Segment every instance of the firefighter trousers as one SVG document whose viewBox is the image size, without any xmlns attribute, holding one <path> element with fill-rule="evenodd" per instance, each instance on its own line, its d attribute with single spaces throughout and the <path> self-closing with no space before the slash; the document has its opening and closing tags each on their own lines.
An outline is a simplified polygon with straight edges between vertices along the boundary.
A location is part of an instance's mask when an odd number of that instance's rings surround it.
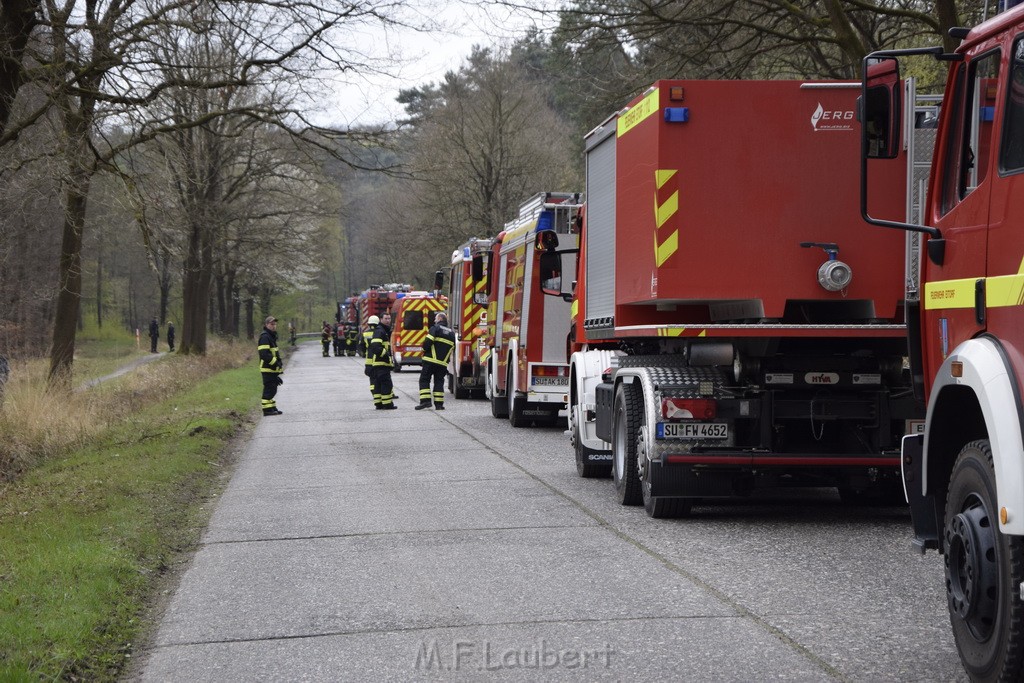
<svg viewBox="0 0 1024 683">
<path fill-rule="evenodd" d="M 278 374 L 271 372 L 262 372 L 263 387 L 262 398 L 262 407 L 264 414 L 276 410 L 276 403 L 275 398 L 278 388 Z"/>
<path fill-rule="evenodd" d="M 419 379 L 419 399 L 421 404 L 429 404 L 433 399 L 433 403 L 436 408 L 443 407 L 444 399 L 444 383 L 447 373 L 447 367 L 438 364 L 423 361 Z M 430 388 L 431 380 L 433 384 L 433 393 Z"/>
<path fill-rule="evenodd" d="M 391 374 L 391 368 L 386 366 L 375 368 L 373 377 L 374 383 L 374 401 L 380 408 L 389 409 L 393 404 L 394 395 L 393 390 L 393 384 Z"/>
</svg>

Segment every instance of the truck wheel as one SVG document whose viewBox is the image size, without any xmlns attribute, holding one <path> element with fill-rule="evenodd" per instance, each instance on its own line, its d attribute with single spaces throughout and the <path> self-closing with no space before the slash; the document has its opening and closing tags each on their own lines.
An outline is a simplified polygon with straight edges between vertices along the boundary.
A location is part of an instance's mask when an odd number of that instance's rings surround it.
<svg viewBox="0 0 1024 683">
<path fill-rule="evenodd" d="M 508 408 L 506 397 L 497 396 L 495 389 L 491 384 L 492 376 L 489 371 L 487 380 L 489 389 L 491 410 L 492 416 L 499 419 L 508 417 L 507 407 Z"/>
<path fill-rule="evenodd" d="M 1020 680 L 1024 670 L 1024 604 L 1018 598 L 1018 587 L 1024 578 L 1024 538 L 1002 534 L 999 530 L 994 470 L 991 448 L 987 439 L 967 443 L 961 451 L 952 472 L 947 498 L 944 523 L 945 569 L 948 608 L 955 641 L 962 663 L 972 680 L 1001 681 Z"/>
<path fill-rule="evenodd" d="M 506 384 L 506 396 L 508 407 L 508 416 L 511 426 L 515 428 L 527 427 L 532 420 L 523 415 L 525 408 L 526 402 L 525 398 L 516 397 L 515 389 L 512 380 L 512 373 L 510 368 Z"/>
<path fill-rule="evenodd" d="M 455 399 L 468 399 L 470 394 L 469 390 L 457 384 L 455 376 L 449 373 L 448 375 L 449 381 L 449 388 Z"/>
<path fill-rule="evenodd" d="M 642 411 L 642 397 L 639 387 L 629 384 L 622 384 L 615 397 L 614 414 L 612 429 L 613 478 L 617 500 L 623 505 L 638 505 L 643 502 L 637 465 L 637 442 Z"/>
<path fill-rule="evenodd" d="M 606 478 L 611 475 L 612 465 L 609 453 L 589 448 L 582 444 L 579 424 L 576 418 L 576 407 L 571 407 L 569 411 L 570 437 L 575 453 L 576 468 L 580 477 L 587 478 Z"/>
</svg>

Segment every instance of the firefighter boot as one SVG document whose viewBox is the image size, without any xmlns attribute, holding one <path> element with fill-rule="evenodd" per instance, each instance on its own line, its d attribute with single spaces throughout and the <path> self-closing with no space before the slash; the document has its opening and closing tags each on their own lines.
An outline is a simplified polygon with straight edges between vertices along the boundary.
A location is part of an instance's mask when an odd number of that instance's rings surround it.
<svg viewBox="0 0 1024 683">
<path fill-rule="evenodd" d="M 425 402 L 421 402 L 413 408 L 416 410 L 422 410 L 430 407 L 431 405 L 429 401 Z"/>
</svg>

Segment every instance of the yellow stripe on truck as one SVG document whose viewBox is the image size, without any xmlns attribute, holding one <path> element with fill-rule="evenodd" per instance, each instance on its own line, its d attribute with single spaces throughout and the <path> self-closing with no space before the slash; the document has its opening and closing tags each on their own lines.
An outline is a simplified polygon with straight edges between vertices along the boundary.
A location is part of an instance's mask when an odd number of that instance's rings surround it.
<svg viewBox="0 0 1024 683">
<path fill-rule="evenodd" d="M 617 118 L 617 136 L 621 137 L 637 125 L 658 111 L 659 99 L 659 90 L 656 88 L 636 105 Z"/>
<path fill-rule="evenodd" d="M 926 310 L 973 308 L 975 304 L 975 293 L 977 278 L 931 282 L 925 284 L 924 305 Z"/>
<path fill-rule="evenodd" d="M 986 278 L 972 278 L 925 283 L 924 304 L 926 310 L 961 309 L 973 309 L 975 305 L 975 297 L 979 280 L 983 280 L 986 294 L 985 304 L 987 308 L 997 308 L 1024 305 L 1024 273 Z"/>
</svg>

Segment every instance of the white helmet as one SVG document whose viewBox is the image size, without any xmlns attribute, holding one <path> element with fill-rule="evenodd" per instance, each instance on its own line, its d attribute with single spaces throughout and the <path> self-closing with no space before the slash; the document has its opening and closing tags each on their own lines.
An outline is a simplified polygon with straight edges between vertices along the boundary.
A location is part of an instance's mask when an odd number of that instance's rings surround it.
<svg viewBox="0 0 1024 683">
<path fill-rule="evenodd" d="M 376 325 L 380 324 L 380 319 L 375 315 L 371 315 L 367 320 L 368 325 Z"/>
</svg>

